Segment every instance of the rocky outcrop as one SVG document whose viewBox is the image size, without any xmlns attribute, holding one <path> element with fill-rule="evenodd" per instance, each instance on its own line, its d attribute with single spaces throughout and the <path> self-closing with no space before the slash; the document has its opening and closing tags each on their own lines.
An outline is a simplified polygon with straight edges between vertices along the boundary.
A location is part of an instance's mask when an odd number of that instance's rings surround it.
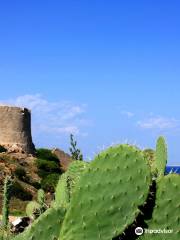
<svg viewBox="0 0 180 240">
<path fill-rule="evenodd" d="M 0 145 L 4 146 L 8 151 L 9 152 L 17 152 L 30 154 L 34 154 L 35 150 L 35 149 L 34 145 L 32 141 L 31 130 L 31 113 L 27 108 L 23 108 L 7 106 L 0 106 Z"/>
<path fill-rule="evenodd" d="M 57 148 L 56 148 L 52 150 L 52 153 L 56 155 L 59 160 L 61 169 L 64 173 L 66 171 L 69 165 L 72 161 L 72 159 L 69 154 L 68 154 L 61 150 Z"/>
</svg>

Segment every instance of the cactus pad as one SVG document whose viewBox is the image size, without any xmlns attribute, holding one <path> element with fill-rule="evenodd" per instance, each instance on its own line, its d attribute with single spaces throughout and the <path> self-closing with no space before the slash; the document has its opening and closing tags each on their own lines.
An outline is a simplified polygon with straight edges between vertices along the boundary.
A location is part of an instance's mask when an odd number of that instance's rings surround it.
<svg viewBox="0 0 180 240">
<path fill-rule="evenodd" d="M 77 161 L 72 162 L 69 167 L 66 173 L 62 174 L 56 188 L 55 197 L 55 205 L 58 206 L 62 206 L 67 207 L 68 203 L 70 202 L 71 196 L 73 192 L 75 186 L 78 182 L 80 178 L 80 177 L 85 170 L 89 164 L 85 162 L 76 160 Z"/>
<path fill-rule="evenodd" d="M 37 220 L 33 222 L 33 224 L 26 229 L 22 234 L 16 235 L 18 236 L 12 239 L 14 240 L 58 240 L 58 238 L 62 222 L 64 218 L 65 212 L 66 211 L 62 208 L 50 208 L 40 216 Z"/>
<path fill-rule="evenodd" d="M 86 162 L 80 161 L 77 160 L 70 164 L 70 165 L 66 173 L 67 173 L 67 179 L 69 190 L 70 196 L 70 198 L 73 192 L 74 188 L 78 182 L 82 174 L 87 168 L 90 165 Z"/>
<path fill-rule="evenodd" d="M 157 183 L 156 206 L 155 207 L 152 218 L 147 224 L 148 224 L 148 229 L 151 230 L 173 230 L 173 232 L 171 233 L 146 233 L 139 239 L 145 240 L 149 240 L 153 239 L 160 240 L 179 240 L 180 238 L 180 176 L 177 174 L 170 174 L 166 176 L 159 178 L 157 182 Z"/>
<path fill-rule="evenodd" d="M 62 174 L 60 178 L 56 187 L 55 196 L 55 200 L 53 204 L 55 204 L 52 206 L 56 206 L 58 207 L 62 206 L 66 208 L 69 202 L 69 192 L 67 186 L 67 173 L 63 173 L 65 174 Z"/>
<path fill-rule="evenodd" d="M 26 213 L 28 217 L 33 217 L 33 213 L 40 209 L 40 204 L 39 203 L 35 201 L 32 201 L 28 203 L 26 207 Z"/>
<path fill-rule="evenodd" d="M 156 149 L 155 163 L 158 173 L 159 176 L 163 176 L 165 172 L 165 168 L 167 163 L 167 148 L 166 143 L 164 137 L 160 136 L 157 140 Z"/>
<path fill-rule="evenodd" d="M 76 185 L 72 196 L 71 203 L 67 211 L 60 235 L 60 240 L 90 240 L 94 239 L 109 240 L 123 233 L 123 232 L 136 218 L 140 211 L 138 207 L 144 204 L 148 195 L 150 183 L 151 183 L 150 171 L 147 160 L 141 152 L 137 148 L 127 145 L 117 145 L 119 146 L 112 147 L 101 153 L 91 162 L 80 179 L 78 185 Z"/>
</svg>

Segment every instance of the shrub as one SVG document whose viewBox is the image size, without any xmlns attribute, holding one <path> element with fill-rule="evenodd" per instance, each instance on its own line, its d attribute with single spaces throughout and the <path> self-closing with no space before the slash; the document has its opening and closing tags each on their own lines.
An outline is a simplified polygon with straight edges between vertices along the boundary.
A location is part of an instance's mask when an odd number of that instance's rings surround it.
<svg viewBox="0 0 180 240">
<path fill-rule="evenodd" d="M 0 153 L 5 152 L 7 152 L 7 149 L 4 147 L 0 145 Z"/>
<path fill-rule="evenodd" d="M 38 172 L 37 172 L 40 178 L 46 178 L 46 177 L 49 173 L 48 172 L 41 169 L 38 169 Z"/>
<path fill-rule="evenodd" d="M 38 148 L 36 152 L 37 158 L 36 162 L 38 170 L 38 174 L 41 178 L 41 188 L 45 190 L 46 191 L 53 192 L 58 180 L 61 173 L 60 165 L 59 160 L 49 149 L 40 148 L 39 150 Z"/>
<path fill-rule="evenodd" d="M 26 170 L 25 172 L 24 168 L 21 167 L 17 167 L 14 173 L 15 173 L 15 176 L 20 180 L 27 182 L 29 181 L 29 178 L 26 174 Z"/>
<path fill-rule="evenodd" d="M 38 182 L 32 182 L 30 183 L 34 188 L 39 189 L 41 188 L 41 184 Z"/>
<path fill-rule="evenodd" d="M 38 169 L 45 170 L 43 171 L 50 172 L 60 172 L 60 168 L 58 163 L 52 161 L 41 159 L 38 158 L 37 161 L 37 165 Z"/>
<path fill-rule="evenodd" d="M 55 188 L 59 179 L 59 177 L 60 175 L 56 173 L 52 173 L 54 174 L 49 174 L 46 178 L 42 179 L 41 184 L 42 189 L 43 189 L 48 192 L 52 192 L 52 194 L 55 190 Z"/>
<path fill-rule="evenodd" d="M 36 150 L 36 154 L 37 158 L 44 159 L 51 161 L 53 161 L 59 163 L 59 159 L 57 158 L 55 154 L 52 153 L 50 149 L 41 148 Z"/>
<path fill-rule="evenodd" d="M 32 194 L 24 189 L 18 182 L 14 182 L 11 188 L 11 196 L 14 197 L 15 197 L 24 201 L 28 201 L 32 200 Z"/>
</svg>

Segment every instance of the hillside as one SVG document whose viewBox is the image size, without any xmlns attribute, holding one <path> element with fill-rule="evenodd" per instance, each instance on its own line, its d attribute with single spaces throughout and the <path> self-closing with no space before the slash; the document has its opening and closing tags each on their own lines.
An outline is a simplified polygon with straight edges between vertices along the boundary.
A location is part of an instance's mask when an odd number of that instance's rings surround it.
<svg viewBox="0 0 180 240">
<path fill-rule="evenodd" d="M 12 176 L 13 178 L 12 196 L 10 204 L 10 213 L 15 215 L 24 214 L 25 208 L 28 202 L 29 201 L 36 198 L 37 189 L 42 188 L 46 191 L 47 199 L 51 200 L 56 183 L 64 169 L 63 163 L 66 162 L 66 166 L 71 161 L 70 156 L 62 151 L 63 150 L 56 149 L 55 153 L 48 149 L 37 149 L 35 156 L 30 155 L 22 153 L 10 153 L 6 152 L 0 153 L 0 212 L 2 208 L 2 203 L 3 181 L 5 176 L 8 175 Z M 60 153 L 61 159 L 58 157 Z M 61 165 L 61 160 L 63 161 Z"/>
</svg>

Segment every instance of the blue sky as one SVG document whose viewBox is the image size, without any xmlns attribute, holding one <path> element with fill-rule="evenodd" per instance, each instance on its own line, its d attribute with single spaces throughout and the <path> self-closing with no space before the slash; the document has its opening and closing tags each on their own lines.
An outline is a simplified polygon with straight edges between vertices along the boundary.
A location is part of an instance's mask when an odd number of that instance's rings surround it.
<svg viewBox="0 0 180 240">
<path fill-rule="evenodd" d="M 138 1 L 109 1 L 105 0 L 77 1 L 20 1 L 5 1 L 0 3 L 0 84 L 1 91 L 0 102 L 26 106 L 32 109 L 32 120 L 33 136 L 36 146 L 47 146 L 51 147 L 58 146 L 68 151 L 70 131 L 75 134 L 85 156 L 90 158 L 101 149 L 113 143 L 124 142 L 135 143 L 142 148 L 155 146 L 155 140 L 160 133 L 166 137 L 169 148 L 169 164 L 180 164 L 180 152 L 179 148 L 180 132 L 180 83 L 179 79 L 180 73 L 180 17 L 179 13 L 180 5 L 179 1 L 156 0 Z"/>
</svg>

